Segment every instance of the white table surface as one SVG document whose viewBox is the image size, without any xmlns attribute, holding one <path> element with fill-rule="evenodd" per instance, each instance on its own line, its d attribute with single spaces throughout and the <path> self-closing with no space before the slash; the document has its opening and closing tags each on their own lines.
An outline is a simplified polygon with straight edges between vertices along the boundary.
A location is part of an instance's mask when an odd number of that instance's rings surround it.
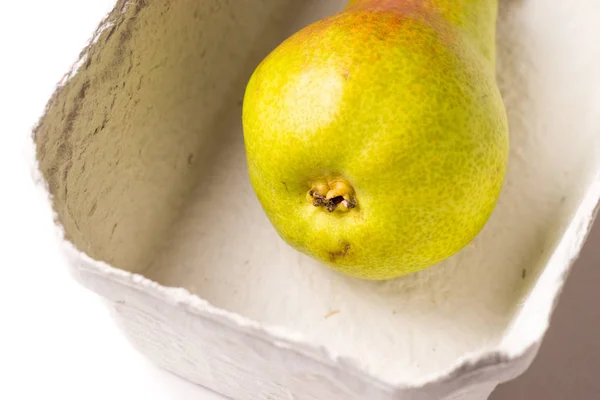
<svg viewBox="0 0 600 400">
<path fill-rule="evenodd" d="M 154 367 L 129 346 L 97 297 L 74 282 L 67 273 L 62 256 L 57 249 L 48 211 L 40 207 L 23 156 L 24 140 L 42 110 L 56 83 L 72 63 L 101 18 L 112 6 L 113 0 L 86 2 L 74 0 L 5 1 L 0 9 L 0 184 L 0 329 L 0 399 L 25 400 L 47 398 L 99 400 L 144 399 L 217 400 L 221 397 Z M 542 399 L 547 400 L 585 400 L 600 399 L 600 234 L 600 222 L 589 239 L 583 254 L 570 278 L 539 356 L 526 374 L 514 381 L 500 386 L 492 396 L 492 400 Z"/>
</svg>

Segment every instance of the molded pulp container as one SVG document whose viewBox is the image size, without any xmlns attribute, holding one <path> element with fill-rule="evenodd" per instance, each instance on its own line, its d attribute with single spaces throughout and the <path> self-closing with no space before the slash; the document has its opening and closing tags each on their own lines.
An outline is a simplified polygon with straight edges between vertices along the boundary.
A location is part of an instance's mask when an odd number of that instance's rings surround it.
<svg viewBox="0 0 600 400">
<path fill-rule="evenodd" d="M 480 235 L 459 254 L 428 270 L 392 281 L 368 282 L 343 276 L 293 251 L 278 238 L 259 206 L 248 181 L 240 119 L 243 90 L 252 70 L 271 49 L 302 26 L 342 9 L 344 0 L 247 0 L 119 0 L 59 86 L 34 132 L 36 178 L 57 216 L 57 227 L 75 279 L 104 298 L 130 342 L 157 365 L 234 399 L 389 400 L 486 399 L 496 385 L 525 371 L 537 352 L 562 285 L 591 225 L 600 194 L 600 123 L 600 53 L 598 48 L 600 5 L 597 1 L 501 0 L 498 24 L 498 80 L 510 118 L 511 148 L 508 176 L 497 209 Z"/>
</svg>

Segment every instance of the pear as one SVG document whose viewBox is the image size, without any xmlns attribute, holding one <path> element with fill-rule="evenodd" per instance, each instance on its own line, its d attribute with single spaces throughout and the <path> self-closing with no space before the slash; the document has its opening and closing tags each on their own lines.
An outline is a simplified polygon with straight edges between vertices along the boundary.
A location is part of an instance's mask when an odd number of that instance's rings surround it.
<svg viewBox="0 0 600 400">
<path fill-rule="evenodd" d="M 353 0 L 341 12 L 306 27 L 285 40 L 262 61 L 248 81 L 243 104 L 243 127 L 249 176 L 256 195 L 275 230 L 291 247 L 348 275 L 371 280 L 391 279 L 427 268 L 457 253 L 478 235 L 492 213 L 502 188 L 507 165 L 509 138 L 506 111 L 495 80 L 495 46 L 496 0 Z"/>
</svg>

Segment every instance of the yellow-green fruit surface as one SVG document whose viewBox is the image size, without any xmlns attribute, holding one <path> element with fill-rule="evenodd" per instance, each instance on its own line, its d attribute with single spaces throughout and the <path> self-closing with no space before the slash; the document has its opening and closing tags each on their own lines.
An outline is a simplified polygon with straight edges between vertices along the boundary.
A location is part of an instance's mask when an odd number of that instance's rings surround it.
<svg viewBox="0 0 600 400">
<path fill-rule="evenodd" d="M 495 207 L 504 180 L 508 154 L 508 129 L 505 109 L 495 81 L 494 38 L 497 3 L 489 0 L 421 0 L 352 0 L 344 11 L 309 26 L 284 41 L 257 68 L 247 86 L 243 108 L 243 125 L 250 180 L 262 207 L 278 234 L 294 248 L 346 274 L 367 279 L 389 279 L 427 268 L 458 252 L 480 232 Z"/>
</svg>

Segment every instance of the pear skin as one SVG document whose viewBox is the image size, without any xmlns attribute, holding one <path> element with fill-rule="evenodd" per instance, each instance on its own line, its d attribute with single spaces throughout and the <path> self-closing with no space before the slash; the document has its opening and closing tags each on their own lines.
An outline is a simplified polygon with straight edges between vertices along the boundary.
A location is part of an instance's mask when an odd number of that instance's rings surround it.
<svg viewBox="0 0 600 400">
<path fill-rule="evenodd" d="M 341 12 L 302 29 L 273 50 L 256 69 L 247 85 L 243 107 L 243 125 L 249 176 L 256 195 L 276 231 L 292 247 L 329 266 L 354 277 L 375 280 L 390 279 L 430 267 L 460 251 L 482 230 L 494 208 L 502 188 L 507 165 L 509 138 L 506 112 L 495 79 L 495 46 L 496 0 L 354 0 Z"/>
</svg>

